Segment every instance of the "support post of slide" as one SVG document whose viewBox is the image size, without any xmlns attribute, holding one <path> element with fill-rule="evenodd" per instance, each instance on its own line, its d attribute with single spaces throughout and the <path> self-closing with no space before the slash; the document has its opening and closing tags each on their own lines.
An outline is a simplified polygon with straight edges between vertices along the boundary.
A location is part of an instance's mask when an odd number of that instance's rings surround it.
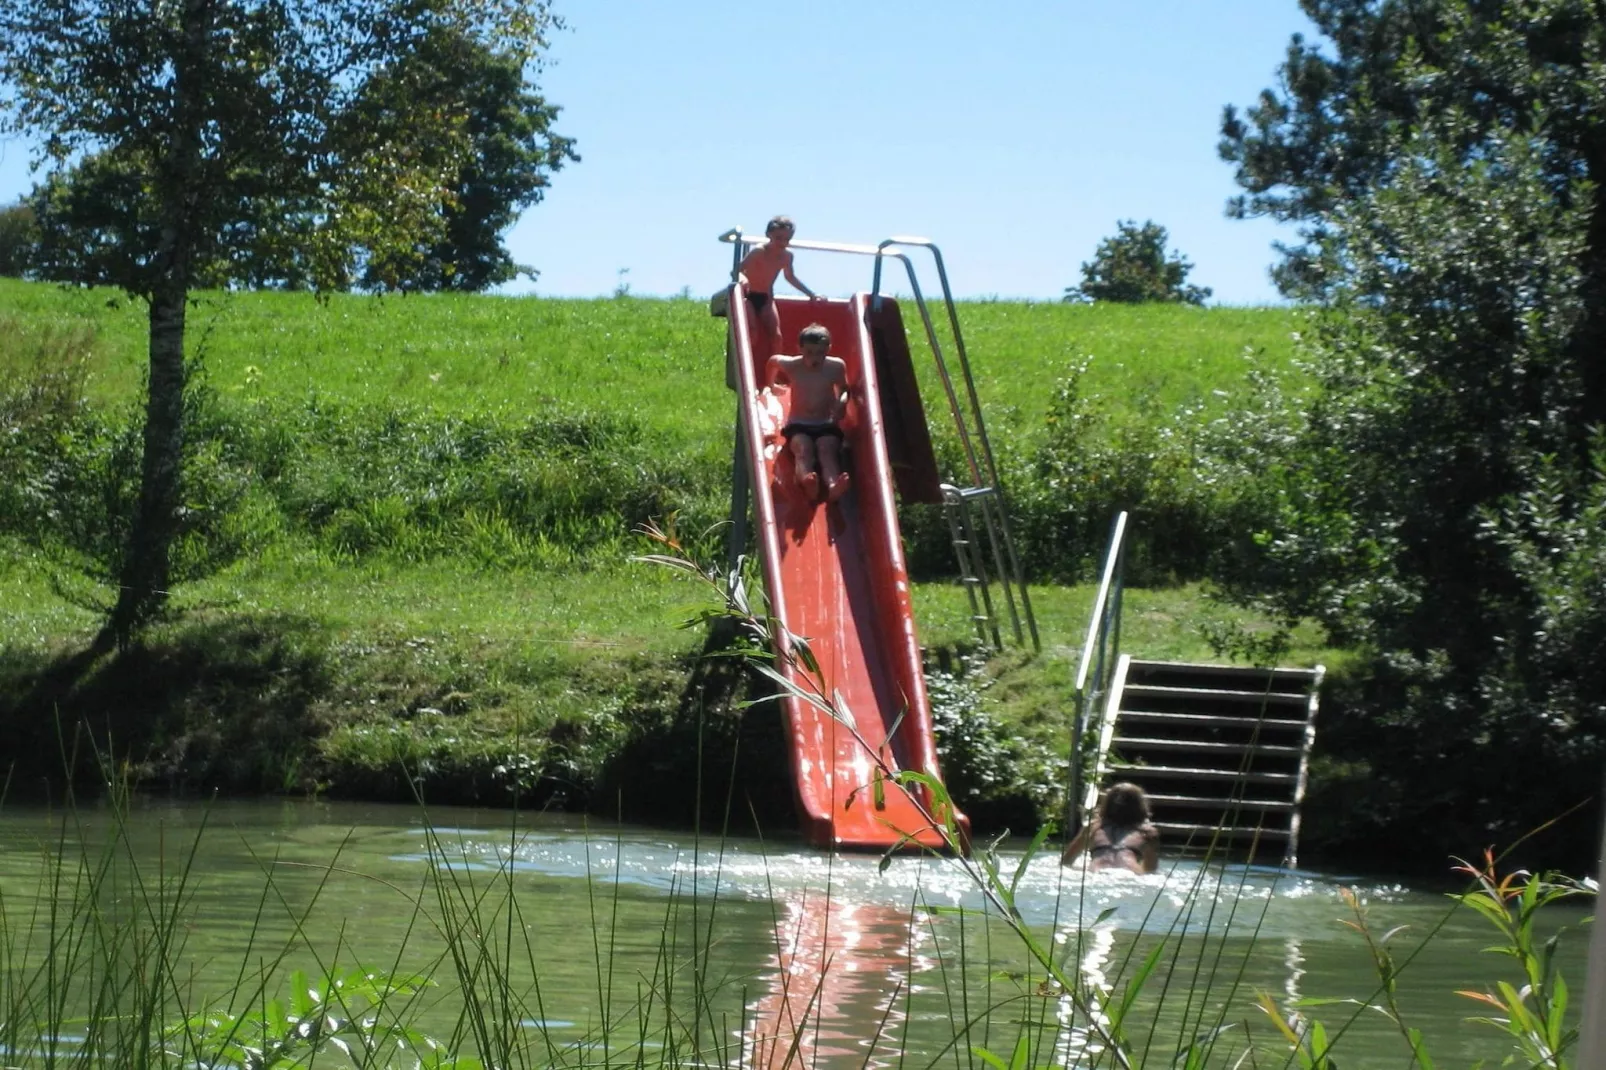
<svg viewBox="0 0 1606 1070">
<path fill-rule="evenodd" d="M 732 489 L 729 527 L 727 535 L 727 575 L 734 573 L 738 569 L 747 544 L 747 524 L 750 505 L 750 475 L 748 469 L 743 421 L 738 413 L 735 423 L 733 461 L 731 485 Z"/>
</svg>

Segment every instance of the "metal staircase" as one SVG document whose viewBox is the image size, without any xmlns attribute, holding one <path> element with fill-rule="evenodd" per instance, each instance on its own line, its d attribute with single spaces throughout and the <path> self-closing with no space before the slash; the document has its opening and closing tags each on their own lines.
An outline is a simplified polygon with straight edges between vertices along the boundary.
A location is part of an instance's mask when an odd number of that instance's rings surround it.
<svg viewBox="0 0 1606 1070">
<path fill-rule="evenodd" d="M 1123 780 L 1144 788 L 1166 853 L 1199 853 L 1294 865 L 1323 669 L 1261 668 L 1138 660 L 1119 653 L 1126 513 L 1115 520 L 1075 685 L 1069 826 L 1074 830 L 1093 813 L 1101 787 Z"/>
<path fill-rule="evenodd" d="M 1260 668 L 1135 660 L 1124 654 L 1116 663 L 1100 730 L 1096 778 L 1101 784 L 1125 780 L 1144 788 L 1167 850 L 1238 855 L 1293 865 L 1297 854 L 1300 818 L 1324 669 Z"/>
</svg>

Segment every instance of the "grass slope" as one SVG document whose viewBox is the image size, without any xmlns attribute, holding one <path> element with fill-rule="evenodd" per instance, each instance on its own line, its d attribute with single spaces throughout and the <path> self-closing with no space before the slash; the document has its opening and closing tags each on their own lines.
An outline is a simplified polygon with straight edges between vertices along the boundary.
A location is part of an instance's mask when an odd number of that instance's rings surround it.
<svg viewBox="0 0 1606 1070">
<path fill-rule="evenodd" d="M 631 298 L 570 300 L 443 294 L 384 298 L 337 294 L 322 302 L 302 293 L 204 293 L 190 314 L 191 351 L 203 356 L 210 384 L 223 393 L 251 391 L 296 401 L 312 393 L 357 403 L 411 402 L 444 413 L 537 413 L 550 408 L 628 412 L 693 444 L 728 435 L 734 410 L 723 380 L 724 321 L 710 317 L 701 302 Z M 1000 433 L 1037 434 L 1052 384 L 1076 361 L 1092 358 L 1085 388 L 1119 408 L 1180 407 L 1241 385 L 1252 355 L 1273 372 L 1289 368 L 1300 312 L 1281 308 L 1136 307 L 985 301 L 962 303 L 960 318 L 983 406 Z M 0 278 L 0 313 L 24 331 L 69 324 L 93 330 L 97 340 L 93 395 L 104 402 L 135 399 L 143 382 L 147 325 L 143 306 L 107 289 L 70 289 Z M 924 383 L 934 423 L 946 408 L 936 383 Z"/>
<path fill-rule="evenodd" d="M 58 563 L 17 541 L 0 541 L 0 715 L 12 724 L 53 708 L 68 722 L 84 717 L 128 744 L 152 775 L 243 790 L 313 789 L 406 798 L 420 782 L 436 799 L 494 801 L 518 790 L 557 803 L 617 806 L 624 785 L 648 808 L 693 766 L 698 744 L 772 758 L 774 734 L 754 739 L 731 705 L 741 688 L 693 669 L 700 635 L 676 629 L 691 591 L 661 572 L 628 563 L 630 511 L 565 513 L 552 499 L 632 494 L 643 516 L 686 507 L 689 517 L 718 518 L 733 403 L 723 384 L 723 326 L 694 301 L 556 300 L 450 295 L 387 298 L 260 293 L 200 295 L 190 335 L 233 441 L 264 533 L 244 560 L 178 594 L 176 619 L 155 629 L 143 647 L 92 666 L 72 665 L 96 618 L 60 595 L 96 597 Z M 1251 364 L 1287 372 L 1296 313 L 1285 310 L 1135 308 L 985 302 L 964 304 L 960 317 L 996 440 L 1027 454 L 1042 431 L 1050 387 L 1073 363 L 1092 358 L 1082 388 L 1131 421 L 1238 389 Z M 1045 652 L 994 657 L 966 716 L 990 718 L 1017 768 L 1064 754 L 1063 714 L 1093 592 L 1088 585 L 1033 589 Z M 71 335 L 89 340 L 87 395 L 98 411 L 134 413 L 143 376 L 144 309 L 113 293 L 0 280 L 0 319 L 13 339 Z M 1192 586 L 1129 593 L 1125 645 L 1149 657 L 1208 658 L 1198 623 L 1225 614 Z M 974 644 L 960 589 L 935 581 L 915 588 L 922 639 L 932 649 L 962 650 Z M 787 805 L 784 785 L 749 783 L 747 789 Z M 1322 656 L 1309 641 L 1293 661 Z"/>
</svg>

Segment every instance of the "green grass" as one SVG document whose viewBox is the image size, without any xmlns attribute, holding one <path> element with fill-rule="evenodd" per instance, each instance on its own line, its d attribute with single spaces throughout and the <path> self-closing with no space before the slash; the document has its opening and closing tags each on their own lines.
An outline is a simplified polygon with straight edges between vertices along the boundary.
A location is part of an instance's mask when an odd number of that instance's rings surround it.
<svg viewBox="0 0 1606 1070">
<path fill-rule="evenodd" d="M 636 298 L 568 300 L 445 294 L 382 298 L 335 294 L 323 303 L 304 293 L 205 293 L 190 313 L 191 349 L 203 352 L 209 380 L 217 390 L 299 400 L 311 393 L 366 404 L 416 403 L 440 412 L 539 415 L 552 408 L 625 412 L 696 444 L 727 434 L 735 411 L 723 379 L 724 320 L 712 319 L 701 302 Z M 1175 407 L 1231 390 L 1245 378 L 1248 351 L 1274 371 L 1288 368 L 1300 313 L 1290 309 L 1135 307 L 987 301 L 961 304 L 961 322 L 983 403 L 1000 436 L 1040 431 L 1051 385 L 1072 363 L 1092 357 L 1086 388 L 1120 408 Z M 77 290 L 0 278 L 0 312 L 25 325 L 62 322 L 92 326 L 98 339 L 93 394 L 101 400 L 131 400 L 141 388 L 147 328 L 143 306 L 107 289 Z M 934 424 L 945 410 L 935 382 L 925 388 Z M 912 309 L 905 322 L 919 335 Z"/>
<path fill-rule="evenodd" d="M 1040 436 L 1052 386 L 1074 363 L 1089 361 L 1083 388 L 1117 413 L 1134 415 L 1209 401 L 1240 387 L 1252 365 L 1287 374 L 1293 363 L 1293 338 L 1302 314 L 1291 308 L 1198 308 L 1190 306 L 1134 306 L 1007 302 L 967 302 L 960 307 L 960 321 L 986 417 L 995 436 Z M 930 418 L 935 422 L 946 409 L 932 407 L 941 394 L 922 377 Z M 906 313 L 906 327 L 914 328 L 913 313 Z M 920 341 L 917 368 L 927 347 Z M 953 353 L 943 333 L 944 353 Z"/>
<path fill-rule="evenodd" d="M 482 569 L 453 558 L 417 564 L 355 564 L 287 543 L 180 591 L 173 619 L 156 625 L 137 650 L 97 663 L 62 685 L 36 691 L 52 666 L 69 662 L 96 632 L 97 615 L 61 599 L 50 587 L 51 566 L 14 544 L 0 544 L 0 624 L 9 639 L 0 654 L 0 722 L 13 724 L 12 751 L 54 752 L 52 715 L 126 743 L 148 780 L 243 791 L 327 791 L 341 796 L 407 800 L 414 790 L 406 774 L 418 775 L 427 797 L 439 802 L 500 803 L 518 793 L 541 805 L 611 807 L 609 785 L 646 776 L 688 777 L 700 730 L 714 766 L 724 761 L 740 733 L 741 679 L 711 693 L 704 711 L 686 706 L 702 632 L 679 627 L 702 608 L 702 591 L 664 570 L 625 561 L 586 569 Z M 1037 586 L 1031 591 L 1045 648 L 1038 655 L 1013 648 L 985 659 L 984 691 L 966 715 L 990 718 L 1014 754 L 997 789 L 1003 798 L 1027 791 L 1039 811 L 1052 804 L 1041 761 L 1065 756 L 1072 684 L 1094 588 Z M 1123 649 L 1144 657 L 1211 660 L 1201 623 L 1229 615 L 1194 586 L 1127 594 Z M 976 649 L 962 590 L 950 583 L 921 583 L 914 587 L 918 629 L 933 663 Z M 786 795 L 762 783 L 786 777 L 780 751 L 745 744 L 754 790 L 780 808 L 760 815 L 768 822 L 785 822 Z M 1302 634 L 1288 661 L 1300 664 L 1333 659 Z M 1019 828 L 1023 820 L 1018 799 L 998 818 Z M 33 735 L 17 740 L 18 723 L 33 724 Z M 67 576 L 54 572 L 69 590 L 86 593 Z"/>
<path fill-rule="evenodd" d="M 154 779 L 248 791 L 297 789 L 407 799 L 413 794 L 402 767 L 423 776 L 427 792 L 438 801 L 508 802 L 514 788 L 535 796 L 537 780 L 561 764 L 572 782 L 541 787 L 560 802 L 580 803 L 634 734 L 650 733 L 673 717 L 701 634 L 678 628 L 690 590 L 663 570 L 622 561 L 605 569 L 488 571 L 444 560 L 416 566 L 353 565 L 281 544 L 262 557 L 181 589 L 171 618 L 153 627 L 138 648 L 80 669 L 66 684 L 47 682 L 49 671 L 89 644 L 98 623 L 95 613 L 63 600 L 50 587 L 48 565 L 13 545 L 0 558 L 0 626 L 9 638 L 0 655 L 0 720 L 36 722 L 30 739 L 48 750 L 55 731 L 38 729 L 54 713 L 70 726 L 82 720 L 127 743 L 136 765 Z"/>
</svg>

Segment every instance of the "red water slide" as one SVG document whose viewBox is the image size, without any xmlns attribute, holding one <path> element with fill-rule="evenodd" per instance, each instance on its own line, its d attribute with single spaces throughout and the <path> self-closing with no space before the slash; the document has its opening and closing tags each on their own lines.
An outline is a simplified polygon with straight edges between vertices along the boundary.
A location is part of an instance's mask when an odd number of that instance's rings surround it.
<svg viewBox="0 0 1606 1070">
<path fill-rule="evenodd" d="M 800 698 L 784 696 L 796 798 L 805 838 L 814 846 L 875 849 L 896 845 L 908 838 L 926 847 L 946 846 L 927 816 L 931 801 L 922 787 L 907 790 L 886 780 L 876 789 L 877 770 L 916 770 L 939 777 L 888 458 L 886 430 L 863 294 L 841 302 L 776 298 L 786 351 L 795 352 L 799 330 L 817 321 L 832 333 L 830 354 L 845 361 L 851 399 L 843 425 L 852 487 L 834 504 L 808 499 L 792 478 L 791 459 L 779 434 L 787 419 L 787 390 L 767 385 L 767 340 L 754 347 L 750 331 L 759 327 L 740 288 L 735 289 L 729 311 L 740 416 L 752 488 L 758 544 L 771 611 L 793 635 L 806 638 L 841 719 Z M 795 666 L 783 663 L 783 670 L 806 690 L 817 685 Z"/>
</svg>

